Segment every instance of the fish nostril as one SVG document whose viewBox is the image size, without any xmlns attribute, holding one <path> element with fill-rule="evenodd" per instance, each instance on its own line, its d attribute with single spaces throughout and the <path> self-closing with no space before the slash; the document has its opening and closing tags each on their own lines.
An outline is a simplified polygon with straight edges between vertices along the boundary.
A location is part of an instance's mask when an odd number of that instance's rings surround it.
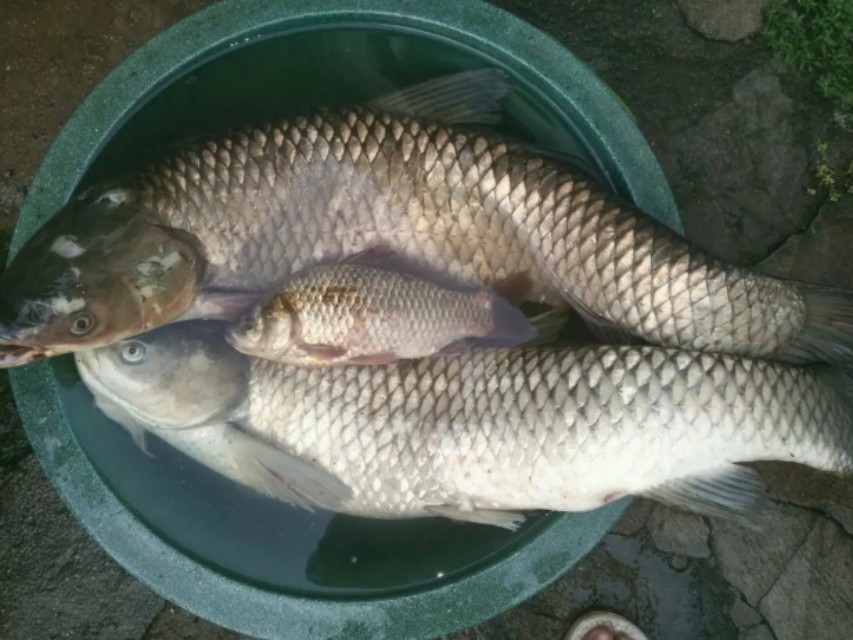
<svg viewBox="0 0 853 640">
<path fill-rule="evenodd" d="M 46 316 L 44 307 L 32 305 L 27 308 L 24 314 L 24 319 L 28 324 L 34 325 L 38 324 L 44 320 Z"/>
<path fill-rule="evenodd" d="M 255 321 L 253 315 L 248 314 L 241 317 L 239 321 L 238 326 L 240 332 L 245 334 L 251 332 L 255 327 Z"/>
</svg>

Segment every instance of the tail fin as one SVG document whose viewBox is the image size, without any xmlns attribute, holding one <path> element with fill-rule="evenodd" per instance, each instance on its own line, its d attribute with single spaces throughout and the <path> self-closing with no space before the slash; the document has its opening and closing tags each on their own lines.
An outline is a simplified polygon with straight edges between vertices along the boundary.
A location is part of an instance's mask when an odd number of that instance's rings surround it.
<svg viewBox="0 0 853 640">
<path fill-rule="evenodd" d="M 497 296 L 492 296 L 492 309 L 493 317 L 491 329 L 484 335 L 477 337 L 472 337 L 466 340 L 469 345 L 478 347 L 509 348 L 528 342 L 536 336 L 536 330 L 521 310 L 515 307 L 509 301 Z"/>
<path fill-rule="evenodd" d="M 533 285 L 529 272 L 524 271 L 514 274 L 502 280 L 492 283 L 492 289 L 495 294 L 507 300 L 514 305 L 519 305 L 527 298 Z"/>
<path fill-rule="evenodd" d="M 806 302 L 806 324 L 801 333 L 786 351 L 780 356 L 785 360 L 797 363 L 824 361 L 832 363 L 853 363 L 853 292 L 839 289 L 802 283 L 796 283 Z"/>
<path fill-rule="evenodd" d="M 556 310 L 550 310 L 537 315 L 529 319 L 537 335 L 528 344 L 528 346 L 541 346 L 555 341 L 558 339 L 560 331 L 566 327 L 567 323 L 566 315 L 560 311 Z"/>
</svg>

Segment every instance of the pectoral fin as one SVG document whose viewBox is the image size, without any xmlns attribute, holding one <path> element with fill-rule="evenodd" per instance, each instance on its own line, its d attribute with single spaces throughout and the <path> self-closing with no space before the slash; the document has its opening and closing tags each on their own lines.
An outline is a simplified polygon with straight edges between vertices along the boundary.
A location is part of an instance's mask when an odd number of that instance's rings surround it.
<svg viewBox="0 0 853 640">
<path fill-rule="evenodd" d="M 120 425 L 127 431 L 138 448 L 147 455 L 153 457 L 148 448 L 147 441 L 148 428 L 146 425 L 135 418 L 122 407 L 105 397 L 99 394 L 94 394 L 94 401 L 97 408 L 107 417 Z"/>
<path fill-rule="evenodd" d="M 435 353 L 436 356 L 455 356 L 467 352 L 473 347 L 467 340 L 456 341 L 445 346 Z"/>
<path fill-rule="evenodd" d="M 392 352 L 380 352 L 373 354 L 368 354 L 356 356 L 346 361 L 350 364 L 375 365 L 383 365 L 395 362 L 400 359 L 396 353 Z"/>
<path fill-rule="evenodd" d="M 205 289 L 197 296 L 192 305 L 178 320 L 183 321 L 197 319 L 234 321 L 250 307 L 257 302 L 261 295 L 257 292 L 217 289 Z"/>
<path fill-rule="evenodd" d="M 567 321 L 565 313 L 557 310 L 550 310 L 530 318 L 530 322 L 536 333 L 535 338 L 528 342 L 526 346 L 541 346 L 557 340 L 560 332 L 566 325 Z"/>
<path fill-rule="evenodd" d="M 249 486 L 260 492 L 293 505 L 312 511 L 316 508 L 336 509 L 352 496 L 352 490 L 342 481 L 316 464 L 272 445 L 234 425 L 230 425 L 225 436 L 232 448 L 235 463 Z"/>
<path fill-rule="evenodd" d="M 306 355 L 319 362 L 326 362 L 338 359 L 346 355 L 347 349 L 339 346 L 323 344 L 307 344 L 303 343 L 298 346 Z"/>
</svg>

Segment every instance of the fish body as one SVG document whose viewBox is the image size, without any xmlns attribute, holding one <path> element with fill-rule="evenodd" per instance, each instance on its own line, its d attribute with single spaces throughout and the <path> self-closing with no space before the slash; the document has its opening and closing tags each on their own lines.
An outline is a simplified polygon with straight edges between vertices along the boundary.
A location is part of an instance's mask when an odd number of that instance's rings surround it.
<svg viewBox="0 0 853 640">
<path fill-rule="evenodd" d="M 653 344 L 712 352 L 802 360 L 853 358 L 853 295 L 775 279 L 718 261 L 561 160 L 468 125 L 490 120 L 510 86 L 501 72 L 484 69 L 435 80 L 352 109 L 322 109 L 191 144 L 147 170 L 99 192 L 95 201 L 135 211 L 138 218 L 158 220 L 150 232 L 173 231 L 189 238 L 204 262 L 169 284 L 176 292 L 195 291 L 194 297 L 176 293 L 170 313 L 156 316 L 160 325 L 180 310 L 182 318 L 216 315 L 205 302 L 209 292 L 268 292 L 298 271 L 383 245 L 428 269 L 470 283 L 488 284 L 519 272 L 531 275 L 529 299 L 559 305 L 567 302 L 598 326 L 635 335 Z M 128 333 L 119 330 L 59 339 L 55 333 L 68 323 L 63 305 L 52 304 L 46 317 L 31 319 L 20 311 L 34 300 L 53 300 L 56 296 L 43 290 L 56 280 L 42 271 L 43 245 L 25 245 L 9 272 L 31 272 L 30 285 L 16 288 L 5 274 L 0 280 L 0 339 L 8 348 L 26 346 L 55 353 L 109 342 Z M 98 232 L 87 220 L 62 211 L 43 228 L 42 236 L 72 235 L 80 240 Z M 120 251 L 99 264 L 132 271 L 137 254 L 122 258 Z M 111 293 L 110 307 L 129 307 L 135 293 L 125 290 Z M 84 299 L 88 307 L 107 306 L 98 290 L 89 288 Z M 66 289 L 77 281 L 73 257 L 68 259 Z M 106 249 L 93 247 L 86 252 L 92 264 Z"/>
<path fill-rule="evenodd" d="M 427 357 L 443 351 L 463 349 L 469 344 L 510 347 L 531 340 L 536 332 L 522 313 L 488 287 L 453 287 L 392 266 L 395 257 L 373 252 L 359 255 L 342 263 L 314 267 L 294 275 L 273 297 L 258 305 L 230 329 L 227 340 L 236 348 L 249 355 L 304 366 L 330 365 L 346 363 L 382 364 L 396 360 Z M 522 275 L 501 284 L 505 288 L 527 287 L 527 278 Z"/>
<path fill-rule="evenodd" d="M 304 368 L 250 358 L 246 387 L 239 403 L 229 410 L 230 422 L 242 433 L 314 467 L 346 490 L 332 506 L 318 498 L 313 504 L 359 515 L 389 518 L 434 515 L 501 524 L 501 516 L 527 510 L 577 511 L 594 509 L 625 495 L 647 495 L 709 513 L 743 510 L 755 502 L 757 482 L 749 469 L 736 463 L 758 460 L 790 460 L 841 474 L 853 471 L 853 427 L 842 378 L 833 368 L 799 368 L 779 363 L 643 346 L 590 346 L 575 348 L 525 348 L 468 351 L 457 356 L 375 366 Z M 124 390 L 128 370 L 113 365 L 119 346 L 77 354 L 77 362 L 84 380 L 99 379 L 98 386 L 123 399 L 129 413 L 160 406 L 159 394 Z M 174 350 L 162 349 L 155 370 L 174 371 L 183 365 Z M 137 339 L 156 343 L 174 327 L 167 327 Z M 275 488 L 256 479 L 246 483 L 276 495 Z M 271 475 L 299 484 L 284 468 Z M 215 453 L 204 463 L 213 468 L 223 464 Z M 230 383 L 217 394 L 227 398 L 235 396 Z M 259 466 L 244 460 L 237 467 L 253 469 Z M 180 398 L 180 381 L 169 390 Z"/>
</svg>

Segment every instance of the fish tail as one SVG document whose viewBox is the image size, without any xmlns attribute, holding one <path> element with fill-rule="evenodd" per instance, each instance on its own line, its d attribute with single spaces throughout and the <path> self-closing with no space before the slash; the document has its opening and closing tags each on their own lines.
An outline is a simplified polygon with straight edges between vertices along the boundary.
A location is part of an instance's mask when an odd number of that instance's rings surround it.
<svg viewBox="0 0 853 640">
<path fill-rule="evenodd" d="M 515 307 L 509 301 L 497 296 L 492 296 L 492 320 L 490 329 L 483 335 L 472 337 L 467 341 L 471 346 L 497 348 L 510 348 L 529 341 L 537 335 L 534 327 L 521 310 Z"/>
<path fill-rule="evenodd" d="M 834 363 L 853 363 L 853 292 L 827 287 L 802 283 L 796 284 L 805 301 L 806 307 L 806 324 L 800 334 L 782 355 L 787 360 L 794 362 L 811 362 L 818 360 Z"/>
<path fill-rule="evenodd" d="M 530 341 L 526 346 L 541 346 L 556 341 L 559 337 L 560 332 L 567 326 L 567 317 L 565 313 L 559 310 L 552 309 L 530 318 L 529 321 L 533 326 L 536 333 L 535 339 Z"/>
<path fill-rule="evenodd" d="M 526 271 L 517 273 L 500 280 L 493 283 L 492 288 L 495 294 L 507 300 L 514 305 L 521 304 L 526 298 L 532 289 L 533 285 L 529 272 Z"/>
</svg>

